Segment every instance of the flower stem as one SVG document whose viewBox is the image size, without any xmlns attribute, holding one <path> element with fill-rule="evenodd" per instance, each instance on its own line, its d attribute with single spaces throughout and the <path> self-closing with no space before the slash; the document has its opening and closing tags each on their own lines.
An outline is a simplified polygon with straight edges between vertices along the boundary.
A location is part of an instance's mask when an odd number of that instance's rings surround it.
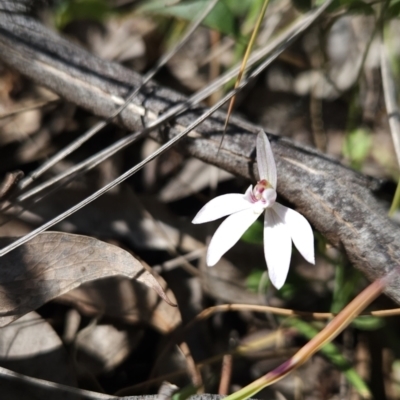
<svg viewBox="0 0 400 400">
<path fill-rule="evenodd" d="M 386 278 L 382 278 L 373 282 L 366 288 L 355 298 L 321 331 L 295 354 L 292 358 L 286 361 L 275 369 L 238 391 L 225 398 L 224 400 L 241 400 L 249 398 L 264 388 L 280 380 L 286 376 L 292 371 L 305 363 L 313 355 L 327 343 L 331 341 L 345 329 L 361 311 L 365 309 L 371 302 L 381 294 L 385 286 Z"/>
</svg>

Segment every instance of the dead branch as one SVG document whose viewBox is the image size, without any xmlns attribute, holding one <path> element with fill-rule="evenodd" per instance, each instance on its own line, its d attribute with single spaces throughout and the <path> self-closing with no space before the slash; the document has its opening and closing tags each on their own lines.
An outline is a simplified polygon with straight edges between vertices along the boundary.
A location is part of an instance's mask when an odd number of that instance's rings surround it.
<svg viewBox="0 0 400 400">
<path fill-rule="evenodd" d="M 383 276 L 396 267 L 400 258 L 400 230 L 386 215 L 386 210 L 382 208 L 374 197 L 373 192 L 378 186 L 378 181 L 357 173 L 321 153 L 279 137 L 269 135 L 276 158 L 278 170 L 278 193 L 288 200 L 334 245 L 343 247 L 351 261 L 371 280 Z M 0 10 L 0 59 L 36 82 L 49 88 L 66 99 L 102 117 L 109 117 L 131 90 L 139 85 L 141 76 L 115 63 L 100 59 L 57 35 L 29 16 Z M 224 113 L 217 112 L 179 144 L 179 148 L 193 156 L 251 180 L 255 180 L 255 134 L 259 128 L 238 118 L 231 118 L 227 134 L 221 152 L 217 154 L 225 117 Z M 143 121 L 147 123 L 155 120 L 158 114 L 186 99 L 181 95 L 152 83 L 127 107 L 118 120 L 119 124 L 130 130 L 141 129 Z M 177 118 L 164 133 L 154 132 L 150 135 L 157 140 L 164 141 L 180 132 L 205 110 L 199 107 L 187 112 Z M 386 293 L 400 304 L 400 275 L 389 283 Z M 4 1 L 0 0 L 0 9 L 8 9 L 2 6 Z"/>
</svg>

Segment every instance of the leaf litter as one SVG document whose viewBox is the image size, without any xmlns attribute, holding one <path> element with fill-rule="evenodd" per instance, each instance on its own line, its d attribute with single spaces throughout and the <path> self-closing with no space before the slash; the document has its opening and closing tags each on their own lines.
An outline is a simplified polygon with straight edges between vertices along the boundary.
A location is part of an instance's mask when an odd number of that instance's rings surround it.
<svg viewBox="0 0 400 400">
<path fill-rule="evenodd" d="M 0 366 L 22 374 L 74 387 L 77 387 L 77 378 L 73 368 L 68 361 L 68 354 L 64 347 L 61 339 L 48 322 L 35 312 L 30 312 L 13 323 L 5 327 L 0 328 Z M 46 394 L 46 390 L 31 387 L 28 393 L 26 389 L 20 382 L 12 382 L 1 376 L 0 377 L 1 395 L 3 399 L 11 399 L 28 400 L 35 396 L 43 399 Z M 62 399 L 73 399 L 75 396 L 64 394 Z M 52 368 L 48 367 L 51 364 Z"/>
<path fill-rule="evenodd" d="M 319 246 L 327 250 L 317 257 L 318 271 L 310 270 L 295 253 L 288 282 L 278 294 L 265 281 L 265 293 L 259 290 L 262 282 L 257 278 L 256 294 L 247 287 L 247 278 L 263 276 L 262 253 L 258 246 L 241 243 L 211 270 L 205 268 L 202 252 L 190 261 L 198 273 L 192 275 L 183 269 L 178 255 L 201 250 L 205 246 L 207 231 L 190 231 L 190 220 L 202 205 L 215 195 L 243 188 L 243 181 L 219 179 L 217 188 L 207 179 L 215 167 L 201 166 L 198 161 L 171 152 L 143 175 L 127 183 L 134 196 L 123 190 L 107 194 L 56 227 L 62 232 L 47 232 L 0 259 L 1 315 L 0 343 L 2 360 L 7 362 L 17 354 L 21 362 L 33 367 L 41 356 L 58 348 L 77 357 L 71 379 L 60 383 L 101 392 L 112 393 L 150 378 L 179 369 L 184 371 L 183 376 L 167 378 L 181 387 L 191 383 L 186 376 L 187 366 L 177 352 L 171 352 L 157 374 L 151 371 L 164 347 L 178 329 L 210 304 L 237 302 L 252 304 L 267 304 L 312 310 L 329 310 L 335 265 L 341 261 L 341 254 L 331 257 L 330 246 L 317 238 Z M 345 135 L 343 103 L 340 90 L 352 88 L 360 60 L 371 33 L 371 18 L 361 16 L 337 18 L 333 29 L 321 27 L 328 38 L 328 63 L 316 57 L 320 45 L 314 39 L 321 36 L 312 31 L 282 56 L 248 92 L 237 97 L 238 111 L 273 132 L 278 132 L 309 144 L 313 143 L 315 125 L 308 126 L 308 95 L 323 103 L 328 149 L 351 164 L 354 160 L 341 150 Z M 8 112 L 6 128 L 0 134 L 0 166 L 2 173 L 20 169 L 29 174 L 35 167 L 31 163 L 44 162 L 47 156 L 63 149 L 68 138 L 79 137 L 80 132 L 93 123 L 93 117 L 70 105 L 54 104 L 55 97 L 35 88 L 23 98 L 38 100 L 33 112 L 18 112 L 29 104 L 9 95 L 9 89 L 18 85 L 18 75 L 12 83 L 4 74 Z M 162 40 L 171 40 L 182 31 L 182 21 L 173 19 L 171 30 L 164 35 L 157 31 L 157 20 L 135 15 L 132 20 L 113 15 L 105 22 L 75 20 L 64 32 L 76 36 L 87 28 L 96 28 L 95 33 L 87 35 L 85 44 L 103 56 L 113 58 L 144 72 L 163 53 Z M 196 363 L 230 349 L 247 338 L 253 343 L 253 334 L 258 332 L 264 336 L 278 331 L 284 320 L 242 313 L 216 316 L 187 336 Z M 111 163 L 102 165 L 103 175 L 98 178 L 79 176 L 71 185 L 38 204 L 1 229 L 2 247 L 18 236 L 58 214 L 87 195 L 86 190 L 124 172 L 123 166 L 138 161 L 139 143 L 136 148 L 114 157 Z M 260 398 L 299 398 L 312 399 L 343 397 L 352 390 L 342 385 L 343 377 L 325 358 L 318 356 L 295 377 L 290 377 L 275 387 L 279 396 L 272 390 L 260 394 Z M 209 77 L 203 56 L 210 48 L 207 28 L 201 28 L 192 39 L 192 43 L 201 43 L 201 48 L 189 45 L 159 75 L 159 81 L 186 93 L 205 84 Z M 287 342 L 271 345 L 272 361 L 256 346 L 257 361 L 233 357 L 232 389 L 263 374 L 284 360 L 278 354 L 282 346 L 294 347 L 303 339 L 291 330 Z M 379 341 L 374 339 L 374 333 L 350 329 L 340 345 L 366 381 L 378 378 L 370 376 L 371 361 L 364 358 Z M 126 133 L 114 126 L 108 131 L 48 172 L 42 179 L 49 178 L 91 155 L 94 148 L 108 146 L 107 134 L 115 140 Z M 379 116 L 379 99 L 373 86 L 376 67 L 373 58 L 365 66 L 363 112 Z M 373 154 L 365 154 L 359 165 L 362 170 L 387 179 L 395 169 L 376 150 L 378 146 L 372 145 Z M 392 153 L 383 124 L 375 120 L 375 130 L 371 136 L 386 155 Z M 216 393 L 215 378 L 220 376 L 219 365 L 207 364 L 201 371 L 208 390 Z M 163 278 L 149 274 L 144 263 L 121 248 L 126 248 L 156 267 L 175 259 L 174 269 L 160 269 Z M 224 70 L 240 52 L 240 44 L 223 35 L 220 46 L 227 38 L 235 48 L 221 55 L 220 63 Z M 334 44 L 341 35 L 348 35 L 347 47 L 359 50 L 342 63 L 343 47 Z M 36 363 L 48 374 L 58 362 L 61 376 L 67 369 L 67 361 Z M 63 343 L 60 339 L 72 313 L 77 317 L 71 337 Z M 14 366 L 11 370 L 57 382 L 57 378 Z M 285 23 L 299 13 L 288 2 L 281 23 Z M 157 384 L 137 391 L 133 388 L 128 394 L 156 393 Z M 173 308 L 158 297 L 157 293 L 177 305 Z M 385 359 L 382 368 L 389 371 L 393 363 Z M 388 379 L 387 385 L 395 393 L 397 385 Z M 10 396 L 17 397 L 22 391 L 16 387 Z M 133 21 L 143 21 L 132 31 Z M 92 377 L 83 379 L 82 369 Z M 43 338 L 43 342 L 31 343 L 37 337 Z M 40 330 L 35 328 L 35 324 L 47 327 Z M 372 123 L 364 117 L 361 123 Z M 395 358 L 397 354 L 384 347 Z M 89 238 L 71 232 L 93 236 Z M 56 398 L 63 398 L 59 390 Z"/>
<path fill-rule="evenodd" d="M 77 287 L 86 282 L 111 276 L 122 275 L 136 280 L 153 289 L 168 303 L 172 305 L 161 286 L 150 272 L 145 269 L 140 262 L 126 251 L 116 246 L 102 242 L 94 238 L 78 235 L 54 232 L 46 232 L 0 259 L 0 294 L 0 326 L 4 326 L 53 299 Z M 14 238 L 0 238 L 0 244 L 4 245 L 11 242 Z"/>
</svg>

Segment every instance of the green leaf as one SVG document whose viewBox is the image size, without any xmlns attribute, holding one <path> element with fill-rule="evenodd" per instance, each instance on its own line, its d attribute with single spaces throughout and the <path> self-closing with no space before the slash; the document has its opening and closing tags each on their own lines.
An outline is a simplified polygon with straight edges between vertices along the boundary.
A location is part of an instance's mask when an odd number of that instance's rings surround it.
<svg viewBox="0 0 400 400">
<path fill-rule="evenodd" d="M 344 156 L 348 158 L 351 162 L 352 167 L 356 169 L 361 169 L 362 165 L 367 157 L 370 153 L 371 148 L 372 144 L 372 139 L 371 135 L 369 131 L 365 129 L 360 128 L 352 131 L 346 136 L 345 141 L 343 147 L 343 152 Z"/>
<path fill-rule="evenodd" d="M 263 244 L 263 223 L 258 220 L 254 222 L 242 236 L 241 239 L 245 242 L 253 244 Z"/>
<path fill-rule="evenodd" d="M 347 360 L 341 353 L 337 346 L 332 343 L 329 343 L 321 348 L 320 352 L 333 364 L 341 371 L 342 371 L 348 381 L 357 391 L 362 396 L 369 398 L 373 397 L 367 385 Z M 298 332 L 309 340 L 316 336 L 319 331 L 310 324 L 298 319 L 288 319 L 286 323 L 294 327 Z"/>
<path fill-rule="evenodd" d="M 221 32 L 235 37 L 239 36 L 238 27 L 236 21 L 236 17 L 245 13 L 248 9 L 251 2 L 246 1 L 228 0 L 220 0 L 204 21 L 204 25 Z M 183 0 L 176 4 L 170 0 L 146 0 L 136 11 L 143 12 L 159 15 L 169 16 L 182 19 L 189 21 L 193 20 L 195 16 L 202 12 L 208 1 L 202 0 Z"/>
<path fill-rule="evenodd" d="M 353 268 L 350 268 L 342 263 L 336 265 L 335 278 L 335 282 L 332 302 L 331 304 L 330 311 L 333 313 L 337 313 L 341 311 L 349 302 L 353 296 L 359 285 L 359 283 L 362 278 L 362 274 Z"/>
<path fill-rule="evenodd" d="M 285 301 L 289 301 L 292 300 L 298 291 L 298 287 L 294 284 L 289 282 L 286 282 L 283 287 L 279 290 L 279 297 L 285 300 Z"/>
<path fill-rule="evenodd" d="M 362 316 L 357 318 L 352 322 L 352 326 L 360 330 L 366 330 L 370 331 L 379 329 L 384 327 L 385 326 L 385 322 L 383 318 L 381 318 L 373 316 Z"/>
<path fill-rule="evenodd" d="M 250 8 L 257 3 L 258 3 L 257 7 L 260 8 L 263 0 L 240 1 L 234 0 L 222 0 L 235 16 L 239 17 L 245 15 L 243 14 L 247 13 Z"/>
<path fill-rule="evenodd" d="M 310 290 L 310 282 L 306 279 L 297 273 L 294 268 L 289 274 L 282 288 L 277 292 L 277 296 L 281 299 L 285 300 L 287 302 L 292 301 L 300 294 Z"/>
<path fill-rule="evenodd" d="M 191 384 L 181 389 L 176 392 L 171 396 L 171 400 L 185 400 L 187 399 L 191 396 L 196 394 L 197 392 L 198 388 Z"/>
<path fill-rule="evenodd" d="M 332 302 L 329 310 L 333 313 L 339 313 L 350 301 L 358 287 L 362 277 L 361 273 L 353 268 L 349 268 L 342 264 L 336 265 L 335 283 Z M 381 328 L 385 325 L 385 321 L 381 318 L 372 316 L 361 316 L 352 321 L 352 326 L 357 329 L 364 330 L 376 330 Z"/>
<path fill-rule="evenodd" d="M 259 291 L 260 287 L 260 283 L 266 271 L 265 269 L 261 270 L 262 269 L 255 269 L 250 272 L 246 279 L 246 286 L 249 291 L 256 293 Z M 263 285 L 264 289 L 269 284 L 269 280 L 266 280 L 266 285 Z"/>
<path fill-rule="evenodd" d="M 111 9 L 109 5 L 106 0 L 64 0 L 60 5 L 56 11 L 55 16 L 55 22 L 58 29 L 62 29 L 65 25 L 74 20 L 79 19 L 83 19 L 102 20 L 110 13 Z"/>
<path fill-rule="evenodd" d="M 400 0 L 394 0 L 392 1 L 391 1 L 385 16 L 388 18 L 396 18 L 400 16 Z"/>
<path fill-rule="evenodd" d="M 327 12 L 332 12 L 337 11 L 337 9 L 343 6 L 342 2 L 346 0 L 334 0 L 329 6 L 327 9 Z M 315 5 L 319 7 L 323 5 L 324 4 L 326 0 L 316 0 Z"/>
<path fill-rule="evenodd" d="M 292 0 L 292 3 L 295 8 L 299 11 L 301 12 L 305 12 L 309 11 L 312 7 L 313 4 L 312 0 Z"/>
</svg>

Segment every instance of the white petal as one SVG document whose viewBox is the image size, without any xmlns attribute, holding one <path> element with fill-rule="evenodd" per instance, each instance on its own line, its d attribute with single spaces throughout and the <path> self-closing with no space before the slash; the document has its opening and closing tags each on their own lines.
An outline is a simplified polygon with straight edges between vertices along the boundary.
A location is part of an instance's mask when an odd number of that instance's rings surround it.
<svg viewBox="0 0 400 400">
<path fill-rule="evenodd" d="M 236 213 L 229 216 L 219 227 L 212 238 L 209 245 L 207 255 L 207 266 L 214 266 L 220 259 L 230 248 L 234 246 L 244 233 L 250 226 L 257 219 L 261 213 L 257 213 L 252 209 L 248 209 Z"/>
<path fill-rule="evenodd" d="M 244 210 L 252 207 L 252 203 L 247 200 L 243 194 L 226 194 L 217 197 L 213 199 L 203 206 L 203 207 L 197 214 L 191 223 L 198 224 L 203 223 L 215 220 L 236 212 Z"/>
<path fill-rule="evenodd" d="M 264 252 L 267 264 L 270 279 L 274 286 L 279 290 L 283 285 L 287 276 L 290 264 L 292 245 L 289 231 L 272 208 L 270 208 L 265 210 L 264 231 Z"/>
<path fill-rule="evenodd" d="M 278 203 L 275 203 L 272 208 L 277 214 L 286 226 L 289 232 L 294 244 L 298 250 L 307 261 L 315 265 L 314 244 L 314 238 L 312 229 L 306 218 L 297 212 Z"/>
<path fill-rule="evenodd" d="M 265 179 L 271 184 L 273 188 L 276 188 L 277 181 L 277 177 L 276 166 L 270 143 L 266 134 L 262 131 L 260 131 L 257 137 L 257 162 L 260 179 Z"/>
<path fill-rule="evenodd" d="M 253 203 L 253 194 L 252 196 L 253 189 L 253 185 L 250 185 L 248 189 L 246 191 L 244 195 L 245 199 L 250 202 Z"/>
</svg>

